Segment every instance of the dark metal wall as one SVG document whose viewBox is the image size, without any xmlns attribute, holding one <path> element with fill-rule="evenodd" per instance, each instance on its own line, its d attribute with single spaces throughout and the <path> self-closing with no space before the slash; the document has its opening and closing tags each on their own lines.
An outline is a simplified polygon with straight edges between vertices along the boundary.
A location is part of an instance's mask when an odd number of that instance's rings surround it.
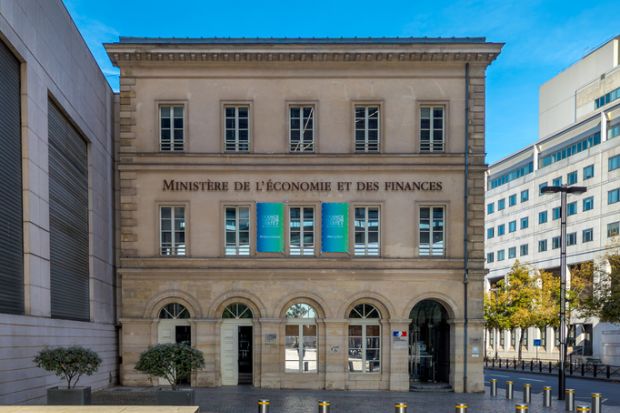
<svg viewBox="0 0 620 413">
<path fill-rule="evenodd" d="M 88 165 L 87 144 L 75 128 L 51 100 L 48 105 L 49 152 L 49 188 L 50 244 L 51 308 L 51 317 L 80 320 L 89 320 L 89 228 L 88 205 Z"/>
<path fill-rule="evenodd" d="M 23 241 L 22 171 L 21 152 L 20 86 L 20 63 L 4 43 L 0 40 L 0 198 L 0 312 L 5 313 L 22 314 L 24 310 Z"/>
</svg>

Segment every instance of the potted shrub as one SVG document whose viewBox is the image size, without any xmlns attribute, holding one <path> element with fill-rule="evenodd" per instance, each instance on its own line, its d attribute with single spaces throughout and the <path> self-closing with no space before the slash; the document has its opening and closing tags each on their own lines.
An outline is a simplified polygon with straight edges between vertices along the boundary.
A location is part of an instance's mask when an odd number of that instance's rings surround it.
<svg viewBox="0 0 620 413">
<path fill-rule="evenodd" d="M 157 392 L 157 400 L 159 405 L 193 405 L 195 398 L 193 389 L 189 388 L 179 388 L 180 382 L 185 379 L 189 379 L 192 372 L 204 367 L 205 363 L 202 352 L 184 343 L 176 343 L 172 344 L 158 344 L 141 353 L 139 360 L 134 369 L 149 375 L 165 379 L 170 385 L 170 389 L 159 388 Z"/>
<path fill-rule="evenodd" d="M 33 360 L 37 366 L 47 371 L 52 372 L 61 378 L 65 380 L 67 384 L 66 388 L 59 386 L 47 389 L 47 401 L 49 405 L 86 405 L 91 403 L 91 387 L 77 387 L 77 384 L 82 374 L 91 375 L 96 372 L 101 363 L 101 360 L 97 353 L 89 349 L 79 346 L 70 346 L 72 347 L 46 348 L 41 350 Z"/>
</svg>

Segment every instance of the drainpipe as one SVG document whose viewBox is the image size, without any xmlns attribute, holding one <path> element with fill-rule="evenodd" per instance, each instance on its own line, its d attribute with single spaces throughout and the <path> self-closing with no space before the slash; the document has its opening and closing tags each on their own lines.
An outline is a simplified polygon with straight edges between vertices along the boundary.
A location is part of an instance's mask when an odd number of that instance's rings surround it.
<svg viewBox="0 0 620 413">
<path fill-rule="evenodd" d="M 464 245 L 464 268 L 463 281 L 464 303 L 463 346 L 463 391 L 467 393 L 468 371 L 468 201 L 469 157 L 469 127 L 470 121 L 469 96 L 470 92 L 469 87 L 469 61 L 465 65 L 465 141 L 464 164 L 464 235 L 463 243 Z"/>
</svg>

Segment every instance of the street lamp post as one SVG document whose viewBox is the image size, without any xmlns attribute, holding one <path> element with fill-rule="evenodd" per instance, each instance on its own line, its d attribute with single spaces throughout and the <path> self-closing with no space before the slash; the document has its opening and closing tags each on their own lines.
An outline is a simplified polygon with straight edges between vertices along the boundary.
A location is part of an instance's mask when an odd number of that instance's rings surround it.
<svg viewBox="0 0 620 413">
<path fill-rule="evenodd" d="M 560 290 L 560 359 L 558 375 L 558 400 L 564 400 L 566 379 L 565 374 L 565 367 L 567 354 L 566 323 L 566 234 L 566 223 L 567 193 L 578 194 L 582 194 L 586 192 L 588 188 L 581 186 L 572 186 L 563 185 L 559 186 L 548 186 L 541 189 L 542 194 L 561 192 L 561 208 L 560 212 L 561 224 L 560 247 L 561 252 L 560 259 L 560 273 L 561 277 Z"/>
</svg>

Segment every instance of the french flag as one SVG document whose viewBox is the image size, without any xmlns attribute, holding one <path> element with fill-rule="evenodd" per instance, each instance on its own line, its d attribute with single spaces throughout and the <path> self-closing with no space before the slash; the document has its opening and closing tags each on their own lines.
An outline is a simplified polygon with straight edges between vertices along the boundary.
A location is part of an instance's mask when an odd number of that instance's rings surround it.
<svg viewBox="0 0 620 413">
<path fill-rule="evenodd" d="M 407 331 L 393 331 L 393 337 L 407 337 Z"/>
</svg>

